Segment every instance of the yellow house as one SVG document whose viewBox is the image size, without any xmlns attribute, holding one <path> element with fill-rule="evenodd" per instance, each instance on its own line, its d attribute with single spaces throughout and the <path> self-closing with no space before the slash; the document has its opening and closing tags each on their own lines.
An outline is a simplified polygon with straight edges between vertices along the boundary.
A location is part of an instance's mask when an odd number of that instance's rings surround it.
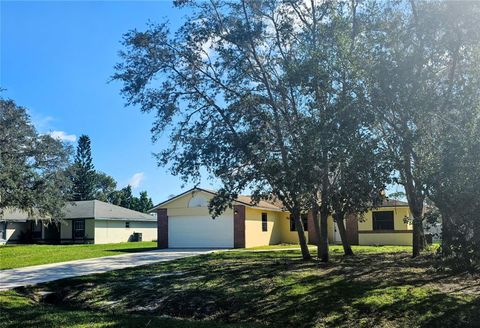
<svg viewBox="0 0 480 328">
<path fill-rule="evenodd" d="M 239 248 L 272 245 L 282 243 L 298 243 L 298 237 L 293 220 L 290 219 L 290 214 L 275 204 L 265 201 L 254 204 L 249 196 L 239 196 L 235 201 L 232 208 L 226 210 L 219 218 L 212 219 L 208 209 L 209 202 L 215 195 L 214 191 L 198 188 L 194 188 L 160 203 L 149 211 L 157 213 L 157 239 L 159 248 Z M 352 244 L 369 245 L 411 245 L 412 226 L 404 219 L 410 216 L 408 206 L 404 203 L 396 201 L 388 201 L 381 208 L 371 211 L 360 217 L 349 218 L 346 222 L 348 238 Z M 309 243 L 316 243 L 316 236 L 311 215 L 303 215 L 302 220 L 305 227 L 305 235 Z M 331 217 L 328 223 L 329 243 L 341 243 L 340 236 Z"/>
</svg>

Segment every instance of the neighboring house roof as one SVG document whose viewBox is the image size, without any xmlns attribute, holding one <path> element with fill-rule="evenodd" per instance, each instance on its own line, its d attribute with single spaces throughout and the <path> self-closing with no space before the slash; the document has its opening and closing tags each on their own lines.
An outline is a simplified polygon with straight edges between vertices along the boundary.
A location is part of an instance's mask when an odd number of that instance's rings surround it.
<svg viewBox="0 0 480 328">
<path fill-rule="evenodd" d="M 126 220 L 149 221 L 156 221 L 155 217 L 149 214 L 143 213 L 108 203 L 96 200 L 90 200 L 88 201 L 77 201 L 68 203 L 65 208 L 65 219 L 88 218 L 118 220 Z"/>
<path fill-rule="evenodd" d="M 239 195 L 234 202 L 235 203 L 241 204 L 249 207 L 262 209 L 274 211 L 283 211 L 283 209 L 267 201 L 262 200 L 257 203 L 253 202 L 250 196 L 243 195 Z M 193 191 L 202 191 L 213 195 L 217 195 L 215 191 L 201 188 L 197 187 L 194 187 L 159 204 L 155 206 L 147 212 L 153 212 L 157 209 L 175 200 L 180 198 L 185 195 Z"/>
<path fill-rule="evenodd" d="M 35 217 L 30 216 L 26 211 L 19 210 L 17 209 L 8 208 L 3 210 L 3 212 L 0 216 L 0 221 L 19 222 L 25 222 L 28 220 L 35 220 Z M 41 218 L 36 217 L 37 221 L 43 219 Z"/>
<path fill-rule="evenodd" d="M 87 201 L 81 201 L 69 202 L 65 205 L 64 212 L 64 219 L 72 219 L 89 218 L 110 220 L 139 221 L 156 221 L 156 218 L 150 214 L 143 213 L 108 203 L 96 200 L 91 200 Z M 25 222 L 28 220 L 44 220 L 45 218 L 29 216 L 27 212 L 15 209 L 5 209 L 0 221 L 3 220 L 17 222 Z"/>
</svg>

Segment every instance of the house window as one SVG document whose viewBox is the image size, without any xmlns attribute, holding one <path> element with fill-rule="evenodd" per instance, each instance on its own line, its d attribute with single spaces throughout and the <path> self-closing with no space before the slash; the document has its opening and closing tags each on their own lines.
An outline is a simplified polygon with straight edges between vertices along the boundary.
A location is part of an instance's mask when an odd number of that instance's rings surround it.
<svg viewBox="0 0 480 328">
<path fill-rule="evenodd" d="M 290 231 L 296 231 L 296 227 L 295 222 L 292 215 L 290 215 Z"/>
<path fill-rule="evenodd" d="M 268 230 L 267 223 L 267 213 L 262 213 L 262 231 L 264 231 L 264 232 Z"/>
<path fill-rule="evenodd" d="M 127 221 L 125 223 L 125 228 L 130 228 L 130 223 L 131 222 Z"/>
<path fill-rule="evenodd" d="M 85 220 L 83 219 L 79 220 L 73 220 L 73 238 L 76 239 L 83 239 L 85 236 Z"/>
<path fill-rule="evenodd" d="M 377 212 L 373 212 L 372 214 L 373 220 L 373 230 L 394 230 L 394 212 L 392 211 L 381 211 Z"/>
<path fill-rule="evenodd" d="M 305 231 L 309 230 L 308 229 L 308 214 L 301 214 L 301 219 L 303 224 L 304 230 Z M 296 227 L 295 222 L 292 216 L 290 216 L 290 231 L 296 231 Z"/>
</svg>

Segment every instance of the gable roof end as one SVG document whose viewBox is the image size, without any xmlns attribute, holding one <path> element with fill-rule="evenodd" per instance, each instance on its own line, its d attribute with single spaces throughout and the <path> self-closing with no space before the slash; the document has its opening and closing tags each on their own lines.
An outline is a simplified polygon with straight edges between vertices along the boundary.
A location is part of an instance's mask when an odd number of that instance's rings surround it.
<svg viewBox="0 0 480 328">
<path fill-rule="evenodd" d="M 265 200 L 261 200 L 258 204 L 254 204 L 250 196 L 239 195 L 234 202 L 240 204 L 244 205 L 248 207 L 261 209 L 275 211 L 283 211 L 283 209 Z M 189 193 L 193 191 L 202 191 L 216 196 L 216 192 L 211 190 L 195 187 L 188 190 L 165 201 L 160 203 L 152 208 L 153 209 L 148 210 L 148 213 L 151 213 L 171 202 L 184 196 Z"/>
</svg>

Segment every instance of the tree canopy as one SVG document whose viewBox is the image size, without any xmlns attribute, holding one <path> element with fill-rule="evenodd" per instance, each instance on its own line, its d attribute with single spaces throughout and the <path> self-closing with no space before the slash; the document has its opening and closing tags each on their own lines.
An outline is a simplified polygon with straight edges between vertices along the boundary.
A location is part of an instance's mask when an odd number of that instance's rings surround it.
<svg viewBox="0 0 480 328">
<path fill-rule="evenodd" d="M 309 258 L 300 217 L 301 213 L 313 209 L 315 228 L 319 238 L 319 257 L 328 261 L 327 218 L 333 214 L 342 222 L 345 212 L 363 212 L 379 203 L 386 185 L 392 178 L 403 185 L 414 220 L 414 255 L 418 255 L 422 245 L 423 205 L 430 191 L 429 172 L 439 164 L 432 161 L 432 124 L 451 110 L 459 110 L 461 103 L 472 109 L 479 101 L 476 84 L 480 24 L 479 5 L 474 3 L 403 1 L 327 1 L 281 0 L 243 1 L 177 1 L 176 6 L 189 6 L 190 14 L 178 30 L 171 32 L 167 23 L 149 24 L 145 31 L 132 30 L 124 36 L 120 63 L 116 65 L 113 78 L 123 83 L 122 93 L 128 105 L 138 106 L 143 112 L 154 112 L 156 117 L 152 130 L 154 141 L 167 131 L 171 144 L 157 155 L 160 164 L 171 163 L 171 171 L 187 181 L 199 182 L 202 168 L 222 182 L 222 188 L 210 203 L 212 214 L 219 215 L 245 189 L 251 189 L 254 201 L 263 198 L 280 200 L 294 218 L 304 258 Z"/>
<path fill-rule="evenodd" d="M 213 214 L 220 214 L 242 190 L 249 187 L 255 200 L 262 198 L 276 198 L 291 212 L 295 220 L 304 257 L 309 257 L 299 213 L 310 210 L 313 201 L 323 206 L 323 223 L 329 214 L 331 173 L 343 158 L 346 139 L 343 134 L 359 133 L 368 119 L 368 113 L 360 108 L 364 98 L 362 87 L 354 78 L 357 69 L 348 61 L 354 53 L 353 25 L 355 6 L 347 6 L 342 2 L 325 2 L 313 5 L 303 1 L 271 1 L 262 2 L 241 1 L 237 2 L 221 1 L 179 3 L 192 7 L 193 13 L 178 31 L 170 33 L 167 24 L 150 25 L 145 32 L 133 31 L 126 34 L 124 40 L 125 50 L 121 52 L 122 62 L 117 65 L 114 78 L 125 83 L 122 91 L 128 104 L 140 106 L 142 111 L 156 111 L 157 119 L 152 130 L 155 139 L 166 130 L 170 131 L 171 147 L 157 155 L 161 163 L 173 163 L 172 171 L 188 180 L 198 181 L 201 167 L 206 167 L 209 173 L 222 181 L 222 188 L 210 204 Z M 319 192 L 324 199 L 314 199 Z"/>
<path fill-rule="evenodd" d="M 72 167 L 72 196 L 71 200 L 76 201 L 92 200 L 95 196 L 96 186 L 96 175 L 92 159 L 90 138 L 86 135 L 81 135 L 79 138 L 73 166 Z"/>
<path fill-rule="evenodd" d="M 19 209 L 27 212 L 33 217 L 39 217 L 57 220 L 63 217 L 62 209 L 65 203 L 69 182 L 65 174 L 66 167 L 69 163 L 68 159 L 70 155 L 71 149 L 60 141 L 49 136 L 40 134 L 35 129 L 25 108 L 17 105 L 13 100 L 0 99 L 0 217 L 2 211 L 7 208 Z"/>
<path fill-rule="evenodd" d="M 403 185 L 413 218 L 414 233 L 413 244 L 413 255 L 418 255 L 423 245 L 423 222 L 424 204 L 428 195 L 429 183 L 427 176 L 432 166 L 430 145 L 440 139 L 432 139 L 431 129 L 439 128 L 433 123 L 437 120 L 448 120 L 452 118 L 449 112 L 458 110 L 459 106 L 466 105 L 462 110 L 467 111 L 475 107 L 479 100 L 478 92 L 471 92 L 478 89 L 478 53 L 480 42 L 480 4 L 472 2 L 454 2 L 448 1 L 426 2 L 406 1 L 373 2 L 367 9 L 369 23 L 364 35 L 365 48 L 363 66 L 365 70 L 364 76 L 371 104 L 377 115 L 376 132 L 381 135 L 386 149 L 390 151 L 390 157 L 398 175 L 397 182 Z"/>
</svg>

